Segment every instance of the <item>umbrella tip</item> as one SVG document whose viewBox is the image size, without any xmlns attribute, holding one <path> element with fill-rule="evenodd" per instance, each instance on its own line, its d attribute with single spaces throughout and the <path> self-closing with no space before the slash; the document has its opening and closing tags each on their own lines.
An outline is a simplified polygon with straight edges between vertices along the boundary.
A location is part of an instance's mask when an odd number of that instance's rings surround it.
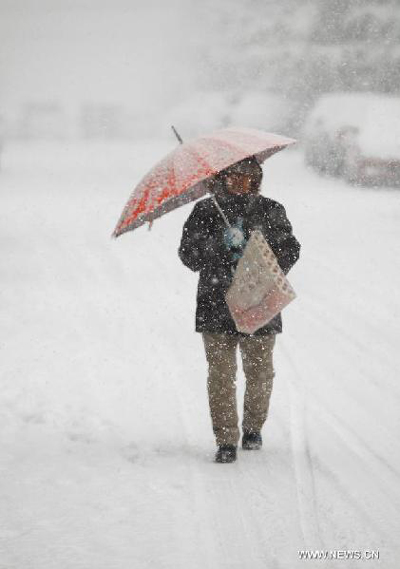
<svg viewBox="0 0 400 569">
<path fill-rule="evenodd" d="M 183 141 L 181 137 L 173 125 L 171 125 L 171 127 L 175 135 L 180 143 L 181 145 L 183 142 Z"/>
</svg>

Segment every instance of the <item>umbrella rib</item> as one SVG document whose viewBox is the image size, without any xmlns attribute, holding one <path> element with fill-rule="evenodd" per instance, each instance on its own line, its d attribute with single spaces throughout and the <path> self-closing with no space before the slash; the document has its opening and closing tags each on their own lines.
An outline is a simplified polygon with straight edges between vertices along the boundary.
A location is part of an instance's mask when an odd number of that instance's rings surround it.
<svg viewBox="0 0 400 569">
<path fill-rule="evenodd" d="M 209 173 L 206 177 L 198 181 L 202 181 L 206 179 L 211 175 L 213 175 L 218 172 L 215 169 L 211 167 L 209 163 L 205 161 L 197 151 L 193 148 L 192 147 L 191 151 L 197 158 L 200 164 L 201 163 L 209 172 Z"/>
<path fill-rule="evenodd" d="M 227 227 L 230 229 L 231 225 L 224 212 L 223 211 L 216 198 L 215 195 L 210 192 L 213 202 L 224 221 Z M 198 153 L 194 150 L 193 149 L 193 154 L 197 156 L 199 160 L 199 162 L 203 162 L 208 169 L 212 168 L 209 164 L 204 161 Z"/>
<path fill-rule="evenodd" d="M 175 157 L 174 155 L 174 159 L 172 160 L 172 164 L 173 182 L 173 187 L 176 192 L 177 182 L 177 175 L 176 170 Z"/>
</svg>

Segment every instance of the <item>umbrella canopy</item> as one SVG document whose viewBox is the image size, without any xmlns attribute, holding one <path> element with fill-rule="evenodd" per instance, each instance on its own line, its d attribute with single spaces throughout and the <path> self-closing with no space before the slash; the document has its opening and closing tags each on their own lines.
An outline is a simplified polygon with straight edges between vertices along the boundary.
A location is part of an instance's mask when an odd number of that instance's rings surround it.
<svg viewBox="0 0 400 569">
<path fill-rule="evenodd" d="M 254 155 L 259 163 L 275 153 L 296 142 L 294 139 L 254 129 L 244 128 L 226 128 L 181 144 L 153 167 L 138 184 L 132 193 L 124 209 L 113 234 L 116 237 L 149 222 L 182 205 L 199 198 L 208 193 L 204 181 L 235 163 Z"/>
</svg>

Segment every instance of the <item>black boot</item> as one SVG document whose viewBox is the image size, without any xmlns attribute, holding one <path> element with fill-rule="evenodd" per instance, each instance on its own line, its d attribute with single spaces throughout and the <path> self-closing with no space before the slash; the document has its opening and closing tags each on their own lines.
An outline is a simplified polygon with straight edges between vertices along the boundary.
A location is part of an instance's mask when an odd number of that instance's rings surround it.
<svg viewBox="0 0 400 569">
<path fill-rule="evenodd" d="M 232 445 L 220 445 L 215 456 L 215 462 L 220 463 L 231 463 L 236 461 L 237 455 L 237 450 L 236 446 Z"/>
<path fill-rule="evenodd" d="M 257 450 L 261 449 L 262 445 L 262 438 L 260 433 L 256 432 L 245 432 L 243 433 L 242 442 L 242 448 L 246 450 Z"/>
</svg>

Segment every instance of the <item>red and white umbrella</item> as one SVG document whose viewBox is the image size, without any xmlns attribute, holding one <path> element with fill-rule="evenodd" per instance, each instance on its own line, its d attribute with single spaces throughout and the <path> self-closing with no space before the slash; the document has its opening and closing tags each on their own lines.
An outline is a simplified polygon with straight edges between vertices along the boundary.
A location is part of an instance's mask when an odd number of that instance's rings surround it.
<svg viewBox="0 0 400 569">
<path fill-rule="evenodd" d="M 132 193 L 124 209 L 117 225 L 113 233 L 114 238 L 149 222 L 178 207 L 203 196 L 207 193 L 206 185 L 202 182 L 237 162 L 253 155 L 260 163 L 275 153 L 296 142 L 294 139 L 275 134 L 248 128 L 226 128 L 181 144 L 153 167 L 138 184 Z"/>
</svg>

